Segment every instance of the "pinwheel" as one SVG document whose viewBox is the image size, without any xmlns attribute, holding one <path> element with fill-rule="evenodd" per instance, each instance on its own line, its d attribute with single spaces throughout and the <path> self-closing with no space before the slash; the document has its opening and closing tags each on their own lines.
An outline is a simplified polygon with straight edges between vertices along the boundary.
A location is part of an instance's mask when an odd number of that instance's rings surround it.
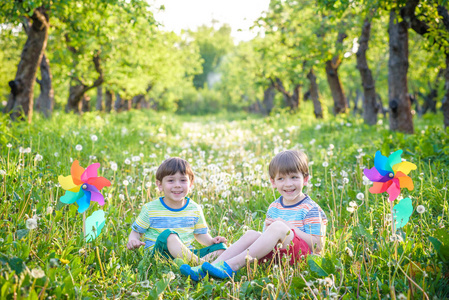
<svg viewBox="0 0 449 300">
<path fill-rule="evenodd" d="M 79 163 L 76 159 L 71 166 L 71 175 L 65 176 L 60 175 L 58 179 L 61 186 L 66 191 L 65 195 L 60 198 L 61 202 L 68 204 L 71 204 L 75 202 L 78 204 L 78 212 L 81 213 L 85 212 L 88 208 L 91 201 L 97 202 L 100 206 L 104 206 L 104 198 L 100 191 L 103 187 L 111 185 L 110 181 L 103 177 L 97 177 L 97 171 L 100 166 L 99 162 L 92 164 L 85 169 L 79 165 Z"/>
<path fill-rule="evenodd" d="M 380 151 L 376 152 L 374 160 L 374 167 L 370 169 L 364 169 L 364 174 L 369 180 L 373 182 L 373 186 L 369 190 L 372 194 L 387 192 L 389 195 L 389 200 L 394 201 L 399 196 L 401 188 L 406 188 L 410 191 L 414 189 L 413 181 L 408 175 L 411 170 L 415 170 L 417 168 L 415 164 L 406 161 L 402 161 L 401 156 L 403 152 L 402 150 L 397 150 L 388 157 L 382 155 Z"/>
<path fill-rule="evenodd" d="M 94 212 L 85 220 L 85 239 L 88 243 L 89 242 L 93 241 L 101 232 L 101 231 L 105 224 L 105 214 L 103 210 L 98 210 Z"/>
</svg>

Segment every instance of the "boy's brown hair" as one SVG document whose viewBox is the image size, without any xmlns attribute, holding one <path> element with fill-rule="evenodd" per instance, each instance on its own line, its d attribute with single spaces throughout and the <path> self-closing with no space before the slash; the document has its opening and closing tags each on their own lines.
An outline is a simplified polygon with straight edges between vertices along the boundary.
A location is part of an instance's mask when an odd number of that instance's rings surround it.
<svg viewBox="0 0 449 300">
<path fill-rule="evenodd" d="M 302 173 L 305 178 L 309 175 L 308 159 L 307 156 L 304 152 L 297 150 L 287 150 L 279 153 L 272 159 L 269 165 L 269 176 L 273 179 L 279 174 L 285 175 L 292 173 Z"/>
<path fill-rule="evenodd" d="M 177 174 L 175 173 L 179 172 L 183 175 L 187 175 L 192 183 L 194 180 L 194 174 L 189 163 L 185 160 L 181 158 L 177 157 L 171 157 L 162 162 L 162 163 L 158 168 L 156 174 L 156 179 L 161 182 L 162 182 L 163 178 L 167 176 Z"/>
</svg>

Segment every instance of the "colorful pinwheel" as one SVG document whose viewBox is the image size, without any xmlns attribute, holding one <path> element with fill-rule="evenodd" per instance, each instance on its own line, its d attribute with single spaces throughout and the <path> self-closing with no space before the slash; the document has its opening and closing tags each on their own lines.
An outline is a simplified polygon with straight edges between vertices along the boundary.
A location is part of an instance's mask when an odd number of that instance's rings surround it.
<svg viewBox="0 0 449 300">
<path fill-rule="evenodd" d="M 372 194 L 387 192 L 389 195 L 389 200 L 394 201 L 400 193 L 400 189 L 405 187 L 410 191 L 414 189 L 413 181 L 408 175 L 411 170 L 415 170 L 417 168 L 415 164 L 406 161 L 402 161 L 401 156 L 403 152 L 402 150 L 397 150 L 388 157 L 382 155 L 380 151 L 376 152 L 374 160 L 374 167 L 370 169 L 364 169 L 364 174 L 369 180 L 373 182 L 373 186 L 369 190 Z"/>
<path fill-rule="evenodd" d="M 71 175 L 65 176 L 60 175 L 58 179 L 61 186 L 66 191 L 65 195 L 60 198 L 61 202 L 68 204 L 77 203 L 79 207 L 77 212 L 82 213 L 89 207 L 91 201 L 97 202 L 100 206 L 104 206 L 104 198 L 100 191 L 103 187 L 111 185 L 110 181 L 103 177 L 97 177 L 97 171 L 100 166 L 99 162 L 92 164 L 85 169 L 80 166 L 78 161 L 76 159 L 71 166 Z"/>
</svg>

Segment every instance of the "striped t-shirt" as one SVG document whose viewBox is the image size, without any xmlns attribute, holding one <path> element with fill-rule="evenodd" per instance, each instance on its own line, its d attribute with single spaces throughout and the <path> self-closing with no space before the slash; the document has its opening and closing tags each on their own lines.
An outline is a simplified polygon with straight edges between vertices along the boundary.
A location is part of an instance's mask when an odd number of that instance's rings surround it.
<svg viewBox="0 0 449 300">
<path fill-rule="evenodd" d="M 169 229 L 173 230 L 177 232 L 182 242 L 189 248 L 193 248 L 191 245 L 194 239 L 194 234 L 206 234 L 208 231 L 208 227 L 201 208 L 198 204 L 186 197 L 186 203 L 182 208 L 174 209 L 167 206 L 164 202 L 163 197 L 152 201 L 144 205 L 138 217 L 132 225 L 132 230 L 142 234 L 144 234 L 145 248 L 153 249 L 153 248 L 157 238 L 164 230 Z"/>
<path fill-rule="evenodd" d="M 325 234 L 324 229 L 327 224 L 327 218 L 324 212 L 317 203 L 310 199 L 309 195 L 305 195 L 305 198 L 296 204 L 289 206 L 284 205 L 282 196 L 269 205 L 267 213 L 267 218 L 273 218 L 271 219 L 281 218 L 286 221 L 291 222 L 300 230 L 308 234 L 324 236 Z"/>
</svg>

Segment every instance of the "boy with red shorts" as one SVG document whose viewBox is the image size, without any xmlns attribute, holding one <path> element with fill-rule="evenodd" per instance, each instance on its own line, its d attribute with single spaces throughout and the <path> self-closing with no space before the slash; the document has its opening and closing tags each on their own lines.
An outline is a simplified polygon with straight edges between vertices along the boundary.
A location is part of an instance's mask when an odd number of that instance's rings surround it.
<svg viewBox="0 0 449 300">
<path fill-rule="evenodd" d="M 204 262 L 201 267 L 203 272 L 199 273 L 188 265 L 180 266 L 181 273 L 192 278 L 202 278 L 205 271 L 215 278 L 232 278 L 235 273 L 246 264 L 246 259 L 257 259 L 262 262 L 287 255 L 291 255 L 290 264 L 293 264 L 313 252 L 318 253 L 323 246 L 327 222 L 327 217 L 322 209 L 302 191 L 309 179 L 308 160 L 304 152 L 294 150 L 288 150 L 277 154 L 270 163 L 269 168 L 270 179 L 272 186 L 278 190 L 281 196 L 269 206 L 263 233 L 251 230 L 247 232 L 236 242 L 226 250 L 212 263 Z"/>
</svg>

